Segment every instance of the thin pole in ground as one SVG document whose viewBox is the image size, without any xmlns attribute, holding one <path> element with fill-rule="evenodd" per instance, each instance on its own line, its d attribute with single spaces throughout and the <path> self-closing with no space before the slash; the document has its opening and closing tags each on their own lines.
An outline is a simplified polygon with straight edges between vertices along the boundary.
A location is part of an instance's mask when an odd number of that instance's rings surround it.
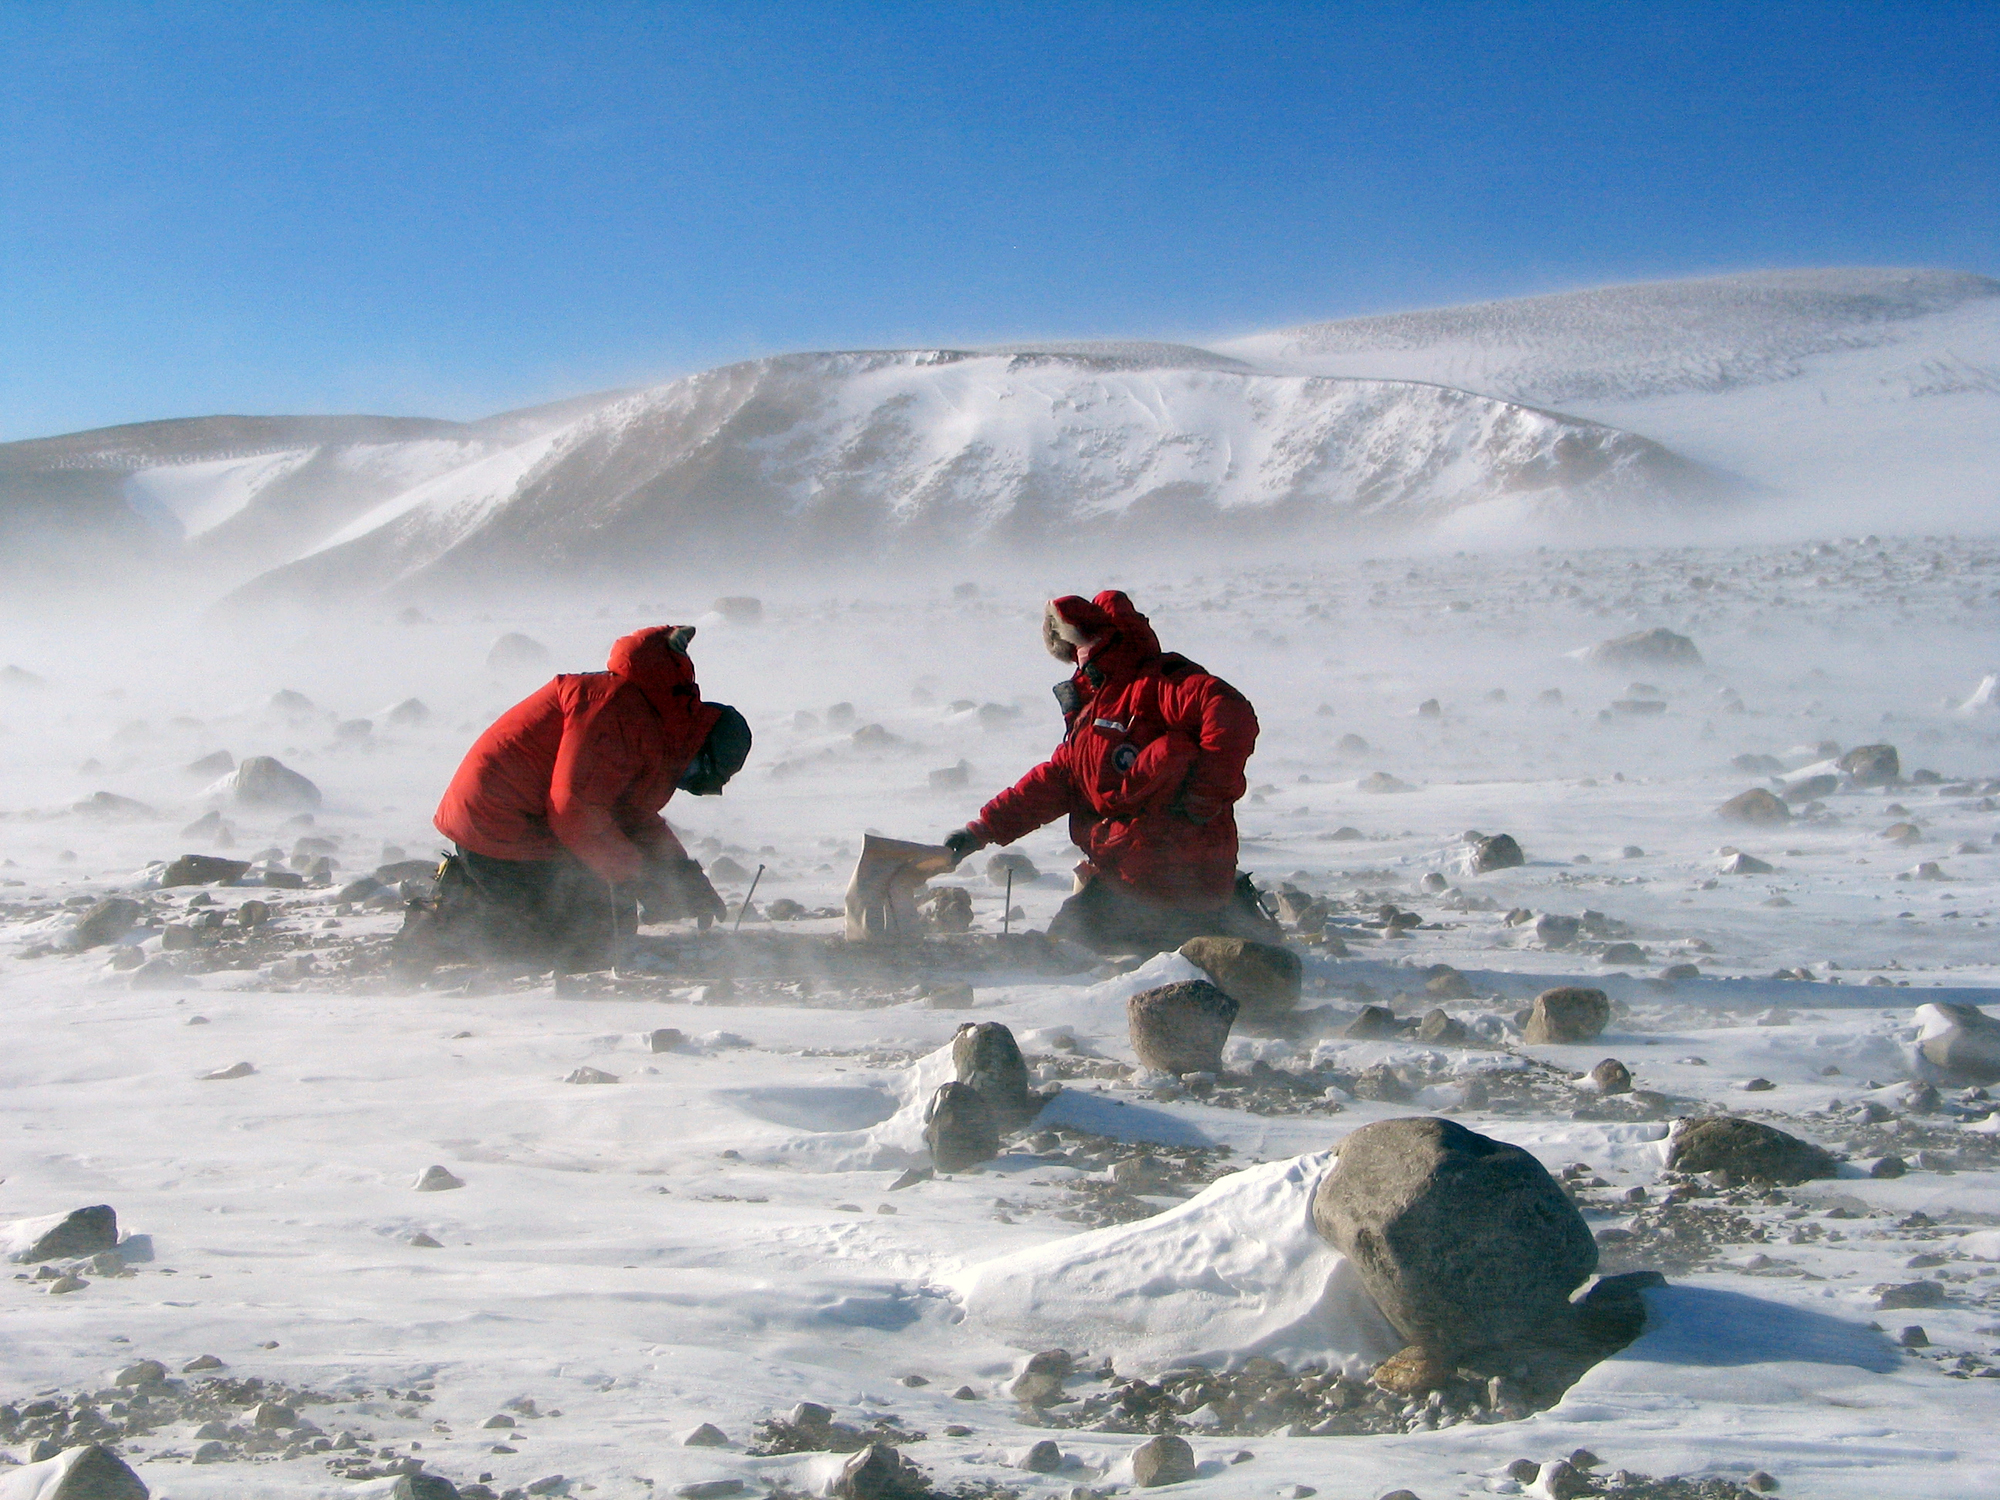
<svg viewBox="0 0 2000 1500">
<path fill-rule="evenodd" d="M 760 862 L 750 887 L 740 906 L 732 932 L 740 932 L 740 927 L 749 908 L 751 900 L 765 870 L 766 866 Z"/>
<path fill-rule="evenodd" d="M 1006 883 L 1003 910 L 1003 935 L 1010 935 L 1010 927 L 1012 904 L 1011 894 L 1014 877 L 1014 869 L 1010 864 L 1006 871 Z"/>
</svg>

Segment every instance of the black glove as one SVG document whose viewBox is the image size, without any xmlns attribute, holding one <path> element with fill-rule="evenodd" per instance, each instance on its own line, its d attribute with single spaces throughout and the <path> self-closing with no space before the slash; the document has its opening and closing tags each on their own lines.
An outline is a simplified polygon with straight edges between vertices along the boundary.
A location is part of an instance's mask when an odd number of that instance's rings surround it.
<svg viewBox="0 0 2000 1500">
<path fill-rule="evenodd" d="M 961 828 L 946 836 L 942 841 L 943 846 L 953 855 L 954 867 L 975 852 L 985 846 L 986 841 L 969 828 Z"/>
<path fill-rule="evenodd" d="M 697 863 L 691 859 L 654 861 L 640 890 L 649 920 L 659 921 L 692 918 L 704 929 L 726 916 L 726 907 Z"/>
</svg>

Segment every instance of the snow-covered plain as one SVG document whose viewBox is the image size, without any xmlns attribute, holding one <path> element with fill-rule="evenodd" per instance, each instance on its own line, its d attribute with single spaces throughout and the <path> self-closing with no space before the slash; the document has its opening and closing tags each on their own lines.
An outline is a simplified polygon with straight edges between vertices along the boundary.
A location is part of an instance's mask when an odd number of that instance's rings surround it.
<svg viewBox="0 0 2000 1500">
<path fill-rule="evenodd" d="M 827 1477 L 825 1454 L 750 1455 L 757 1422 L 806 1400 L 929 1435 L 902 1445 L 942 1486 L 991 1481 L 1037 1496 L 1129 1483 L 1130 1435 L 1033 1428 L 1006 1388 L 1028 1353 L 1058 1344 L 1136 1375 L 1261 1353 L 1365 1369 L 1388 1337 L 1302 1217 L 1329 1148 L 1365 1121 L 1438 1110 L 1569 1167 L 1594 1229 L 1633 1223 L 1627 1188 L 1657 1190 L 1670 1114 L 1709 1105 L 1755 1113 L 1862 1160 L 1896 1149 L 1913 1163 L 1901 1179 L 1845 1175 L 1766 1200 L 1695 1199 L 1737 1228 L 1681 1249 L 1641 1235 L 1629 1264 L 1673 1251 L 1645 1336 L 1530 1420 L 1357 1438 L 1192 1432 L 1206 1494 L 1511 1494 L 1506 1464 L 1592 1449 L 1609 1469 L 1740 1478 L 1761 1467 L 1803 1497 L 1979 1496 L 2000 1485 L 1991 1367 L 2000 1319 L 2000 1176 L 1977 1102 L 1909 1109 L 1917 1005 L 2000 986 L 2000 718 L 1960 710 L 1994 667 L 2000 550 L 1985 541 L 1833 538 L 1792 547 L 1525 552 L 1103 577 L 1032 574 L 893 594 L 838 580 L 765 589 L 762 623 L 734 624 L 708 606 L 731 585 L 608 598 L 197 622 L 163 599 L 119 616 L 10 618 L 3 655 L 44 682 L 0 682 L 0 998 L 13 1038 L 0 1064 L 0 1220 L 110 1203 L 153 1256 L 67 1295 L 0 1279 L 8 1400 L 100 1388 L 136 1358 L 194 1359 L 343 1399 L 309 1409 L 322 1430 L 500 1492 L 560 1473 L 571 1492 L 639 1496 L 716 1478 L 810 1490 Z M 337 840 L 340 878 L 439 848 L 428 812 L 472 734 L 541 679 L 483 665 L 503 631 L 541 640 L 557 669 L 588 669 L 633 625 L 694 619 L 703 687 L 749 714 L 758 749 L 727 796 L 668 809 L 697 853 L 763 874 L 756 901 L 834 906 L 864 830 L 935 839 L 1051 747 L 1058 726 L 1035 624 L 1044 596 L 1125 586 L 1168 642 L 1244 688 L 1265 726 L 1241 820 L 1247 869 L 1336 899 L 1350 958 L 1304 948 L 1317 1035 L 1233 1041 L 1232 1061 L 1300 1077 L 1394 1063 L 1417 1087 L 1407 1104 L 1320 1096 L 1276 1113 L 1152 1090 L 1130 1075 L 1123 1000 L 1182 960 L 1127 975 L 925 965 L 780 971 L 783 940 L 836 929 L 826 917 L 682 940 L 682 967 L 614 989 L 534 981 L 401 993 L 366 961 L 397 916 L 335 909 L 333 891 L 212 890 L 213 902 L 276 901 L 278 925 L 259 950 L 191 950 L 186 972 L 142 987 L 103 950 L 61 951 L 78 898 L 135 891 L 178 922 L 196 892 L 146 892 L 149 863 L 214 847 L 180 831 L 205 810 L 196 756 L 274 754 L 324 791 L 313 825 L 227 808 L 241 858 L 309 836 Z M 965 1018 L 1008 1022 L 1056 1097 L 1028 1143 L 982 1171 L 891 1189 L 922 1153 L 911 1110 L 941 1073 L 933 1055 Z M 1895 743 L 1917 784 L 1831 795 L 1781 829 L 1725 826 L 1712 809 L 1768 776 L 1729 762 L 1766 754 L 1786 773 L 1826 759 L 1826 744 Z M 193 1465 L 193 1430 L 163 1429 L 126 1448 L 156 1496 L 357 1494 L 317 1456 Z M 1462 970 L 1475 997 L 1447 1005 L 1491 1044 L 1447 1049 L 1340 1037 L 1367 996 L 1421 1014 L 1427 965 Z M 1607 1035 L 1586 1047 L 1527 1047 L 1511 1022 L 1526 996 L 1569 977 L 1604 985 L 1621 1005 Z M 1594 669 L 1571 652 L 1655 624 L 1691 634 L 1705 669 Z M 1512 909 L 1602 916 L 1640 958 L 1540 947 Z M 1071 853 L 1059 827 L 1023 843 L 1044 877 L 1013 892 L 1034 927 L 1063 899 Z M 1573 1080 L 1609 1054 L 1674 1107 L 1622 1116 Z M 1106 1167 L 1144 1152 L 1183 1187 L 1107 1199 Z M 1525 868 L 1463 874 L 1462 832 L 1518 837 Z M 962 871 L 982 932 L 999 928 L 1002 896 L 976 859 Z M 1941 1306 L 1879 1311 L 1875 1286 L 1937 1279 Z M 973 1010 L 933 1009 L 920 983 L 969 979 Z M 1402 939 L 1363 924 L 1387 901 L 1425 918 Z M 1071 1457 L 1051 1475 L 1016 1466 L 1046 1435 Z M 1768 861 L 1769 875 L 1721 875 L 1726 845 Z M 71 812 L 101 790 L 153 811 Z M 1107 1200 L 1153 1216 L 1093 1229 Z M 397 725 L 385 710 L 415 696 L 429 720 Z M 479 1425 L 524 1396 L 543 1416 Z M 466 1186 L 414 1192 L 432 1163 Z M 664 1026 L 689 1040 L 655 1054 L 642 1038 Z M 733 1445 L 681 1445 L 706 1420 Z"/>
</svg>

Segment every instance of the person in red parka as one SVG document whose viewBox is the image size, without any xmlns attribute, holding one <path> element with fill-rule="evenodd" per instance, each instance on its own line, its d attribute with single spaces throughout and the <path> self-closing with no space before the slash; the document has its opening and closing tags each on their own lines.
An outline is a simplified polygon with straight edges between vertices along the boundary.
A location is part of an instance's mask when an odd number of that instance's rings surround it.
<svg viewBox="0 0 2000 1500">
<path fill-rule="evenodd" d="M 1163 951 L 1197 935 L 1235 935 L 1276 942 L 1283 932 L 1264 911 L 1248 878 L 1237 871 L 1238 838 L 1232 807 L 1246 792 L 1245 765 L 1255 746 L 1259 726 L 1252 706 L 1236 689 L 1181 655 L 1163 653 L 1150 623 L 1121 591 L 1106 591 L 1089 600 L 1069 595 L 1047 604 L 1043 634 L 1050 653 L 1076 669 L 1055 691 L 1065 716 L 1066 736 L 1051 758 L 987 803 L 973 821 L 944 840 L 958 860 L 989 844 L 1006 845 L 1066 814 L 1072 840 L 1087 856 L 1078 872 L 1083 883 L 1050 924 L 1050 936 L 1069 937 L 1102 952 Z"/>
<path fill-rule="evenodd" d="M 675 790 L 715 796 L 746 760 L 752 737 L 740 713 L 726 705 L 702 701 L 688 651 L 694 626 L 643 628 L 613 644 L 605 672 L 560 675 L 501 716 L 468 751 L 437 809 L 433 824 L 458 847 L 441 872 L 431 934 L 475 956 L 550 961 L 573 972 L 609 961 L 618 938 L 636 927 L 635 902 L 643 902 L 650 918 L 693 916 L 705 926 L 724 913 L 721 900 L 660 815 Z"/>
</svg>

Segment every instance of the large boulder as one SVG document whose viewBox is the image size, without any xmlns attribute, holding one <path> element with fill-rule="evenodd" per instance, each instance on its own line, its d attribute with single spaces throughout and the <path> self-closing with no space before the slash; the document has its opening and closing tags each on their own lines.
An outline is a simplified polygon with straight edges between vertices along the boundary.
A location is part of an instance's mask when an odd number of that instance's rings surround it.
<svg viewBox="0 0 2000 1500">
<path fill-rule="evenodd" d="M 1726 821 L 1756 826 L 1788 823 L 1792 815 L 1786 801 L 1770 791 L 1762 788 L 1752 788 L 1730 798 L 1716 809 L 1716 815 Z"/>
<path fill-rule="evenodd" d="M 1162 1434 L 1151 1438 L 1137 1447 L 1130 1456 L 1135 1486 L 1143 1488 L 1157 1487 L 1189 1481 L 1197 1477 L 1197 1466 L 1193 1450 L 1184 1438 L 1170 1434 Z"/>
<path fill-rule="evenodd" d="M 1569 1296 L 1597 1267 L 1597 1245 L 1580 1212 L 1542 1165 L 1530 1153 L 1440 1118 L 1412 1117 L 1375 1122 L 1354 1132 L 1341 1144 L 1336 1165 L 1316 1190 L 1312 1214 L 1319 1233 L 1352 1262 L 1372 1300 L 1407 1342 L 1447 1360 L 1539 1343 L 1571 1316 Z"/>
<path fill-rule="evenodd" d="M 1688 1173 L 1723 1171 L 1735 1182 L 1765 1182 L 1783 1186 L 1836 1176 L 1837 1161 L 1823 1149 L 1766 1124 L 1736 1117 L 1715 1116 L 1683 1122 L 1670 1138 L 1667 1166 Z"/>
<path fill-rule="evenodd" d="M 123 897 L 108 897 L 97 902 L 85 911 L 78 923 L 62 941 L 62 946 L 75 951 L 81 951 L 115 941 L 131 929 L 145 913 L 139 902 Z"/>
<path fill-rule="evenodd" d="M 1471 873 L 1484 874 L 1507 868 L 1522 867 L 1525 863 L 1525 856 L 1518 842 L 1510 835 L 1504 833 L 1490 836 L 1478 836 L 1468 841 L 1467 865 Z"/>
<path fill-rule="evenodd" d="M 70 1448 L 42 1461 L 7 1470 L 0 1482 L 0 1500 L 148 1500 L 149 1488 L 123 1460 L 104 1446 L 92 1444 Z"/>
<path fill-rule="evenodd" d="M 1207 981 L 1193 980 L 1164 985 L 1135 994 L 1128 1002 L 1128 1023 L 1133 1046 L 1142 1067 L 1178 1075 L 1191 1072 L 1219 1073 L 1222 1069 L 1222 1050 L 1238 1010 L 1237 1002 L 1221 989 Z"/>
<path fill-rule="evenodd" d="M 285 766 L 273 756 L 251 756 L 242 761 L 234 772 L 219 779 L 207 789 L 205 795 L 223 797 L 239 805 L 281 811 L 310 811 L 318 808 L 323 800 L 320 791 L 309 779 Z"/>
<path fill-rule="evenodd" d="M 25 1264 L 90 1256 L 116 1248 L 119 1236 L 116 1212 L 110 1205 L 96 1205 L 61 1214 L 17 1221 L 0 1228 L 0 1242 L 12 1262 Z"/>
<path fill-rule="evenodd" d="M 1700 668 L 1705 662 L 1691 638 L 1657 626 L 1602 642 L 1584 652 L 1585 659 L 1596 665 L 1614 667 L 1660 666 L 1682 668 Z"/>
<path fill-rule="evenodd" d="M 1899 754 L 1893 745 L 1875 744 L 1856 747 L 1839 757 L 1837 764 L 1840 770 L 1848 775 L 1857 786 L 1868 787 L 1893 784 L 1901 779 Z"/>
<path fill-rule="evenodd" d="M 1247 1025 L 1269 1025 L 1294 1011 L 1301 996 L 1302 970 L 1299 958 L 1286 947 L 1235 937 L 1201 936 L 1190 939 L 1179 948 L 1180 954 L 1205 972 L 1210 981 L 1238 1004 L 1238 1019 Z"/>
<path fill-rule="evenodd" d="M 1924 1060 L 1944 1075 L 1944 1081 L 1955 1085 L 1986 1085 L 2000 1082 L 2000 1023 L 1977 1007 L 1969 1004 L 1938 1002 L 1919 1007 L 1916 1014 L 1921 1029 L 1918 1047 Z"/>
<path fill-rule="evenodd" d="M 1027 1067 L 1011 1030 L 998 1021 L 961 1024 L 951 1042 L 956 1081 L 975 1090 L 985 1103 L 997 1129 L 1005 1132 L 1025 1124 L 1039 1112 L 1045 1100 L 1029 1091 Z"/>
<path fill-rule="evenodd" d="M 227 883 L 242 877 L 250 867 L 248 862 L 197 854 L 184 854 L 168 865 L 161 877 L 160 886 L 166 888 Z"/>
<path fill-rule="evenodd" d="M 924 1138 L 937 1171 L 951 1173 L 962 1171 L 999 1155 L 999 1134 L 997 1124 L 982 1095 L 970 1085 L 954 1081 L 941 1084 L 926 1109 Z"/>
<path fill-rule="evenodd" d="M 1523 1029 L 1524 1041 L 1533 1044 L 1576 1044 L 1594 1040 L 1601 1034 L 1610 1018 L 1610 1001 L 1604 990 L 1580 987 L 1559 987 L 1542 992 L 1534 1001 Z"/>
</svg>

